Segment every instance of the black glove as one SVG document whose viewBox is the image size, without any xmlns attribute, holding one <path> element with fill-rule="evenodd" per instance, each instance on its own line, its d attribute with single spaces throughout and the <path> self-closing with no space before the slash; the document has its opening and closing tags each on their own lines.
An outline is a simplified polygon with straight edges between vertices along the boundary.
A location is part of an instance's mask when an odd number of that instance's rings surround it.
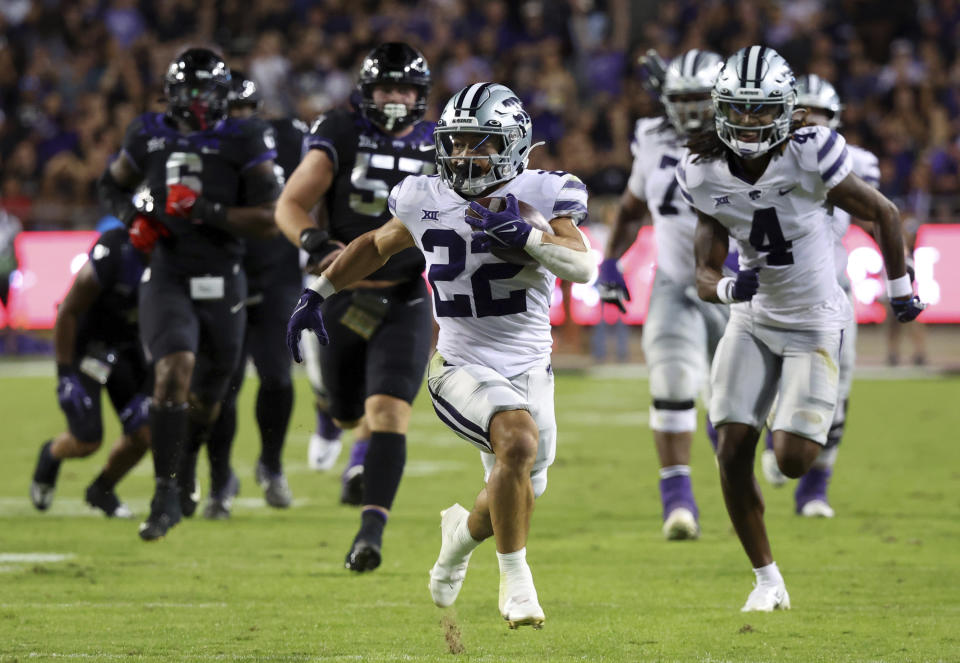
<svg viewBox="0 0 960 663">
<path fill-rule="evenodd" d="M 316 228 L 307 228 L 300 233 L 300 242 L 301 248 L 309 254 L 308 266 L 318 264 L 328 255 L 334 251 L 343 248 L 341 244 L 331 239 L 327 231 Z"/>
</svg>

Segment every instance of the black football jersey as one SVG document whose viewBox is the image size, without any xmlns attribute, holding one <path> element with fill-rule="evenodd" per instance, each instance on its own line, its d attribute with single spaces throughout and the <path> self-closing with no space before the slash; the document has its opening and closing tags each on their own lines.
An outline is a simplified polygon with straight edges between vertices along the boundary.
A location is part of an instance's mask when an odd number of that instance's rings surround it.
<svg viewBox="0 0 960 663">
<path fill-rule="evenodd" d="M 229 206 L 254 206 L 276 199 L 280 186 L 274 175 L 268 178 L 244 178 L 245 172 L 256 165 L 276 157 L 276 150 L 266 124 L 257 119 L 226 119 L 209 130 L 183 134 L 162 113 L 147 113 L 134 120 L 127 130 L 122 149 L 143 175 L 143 184 L 151 191 L 166 191 L 168 185 L 178 183 L 200 193 L 204 198 Z M 153 215 L 171 230 L 172 236 L 157 243 L 152 260 L 165 263 L 171 262 L 187 273 L 209 273 L 229 267 L 243 252 L 244 246 L 241 240 L 227 231 L 188 219 L 166 216 L 161 208 Z"/>
<path fill-rule="evenodd" d="M 334 179 L 326 195 L 326 207 L 329 218 L 329 232 L 333 238 L 346 244 L 362 234 L 381 226 L 392 217 L 386 205 L 392 188 L 410 174 L 433 174 L 436 169 L 433 136 L 434 122 L 418 122 L 411 133 L 399 139 L 386 134 L 356 111 L 338 109 L 318 118 L 304 141 L 304 150 L 320 149 L 327 153 L 334 165 Z M 409 248 L 391 257 L 387 263 L 369 278 L 385 280 L 409 280 L 419 277 L 425 266 L 422 254 L 417 248 Z"/>
<path fill-rule="evenodd" d="M 98 343 L 111 348 L 119 348 L 132 345 L 138 347 L 138 291 L 140 280 L 146 264 L 146 256 L 131 245 L 126 228 L 117 228 L 102 234 L 88 253 L 88 258 L 102 290 L 90 309 L 79 317 L 77 332 L 77 351 L 79 355 L 89 343 Z"/>
<path fill-rule="evenodd" d="M 244 259 L 244 268 L 247 273 L 250 292 L 257 292 L 272 284 L 279 282 L 299 283 L 301 279 L 298 249 L 281 234 L 269 239 L 247 241 L 247 253 Z M 284 183 L 300 163 L 303 139 L 309 128 L 300 120 L 293 118 L 268 120 L 268 124 L 276 147 L 275 169 L 279 180 Z"/>
</svg>

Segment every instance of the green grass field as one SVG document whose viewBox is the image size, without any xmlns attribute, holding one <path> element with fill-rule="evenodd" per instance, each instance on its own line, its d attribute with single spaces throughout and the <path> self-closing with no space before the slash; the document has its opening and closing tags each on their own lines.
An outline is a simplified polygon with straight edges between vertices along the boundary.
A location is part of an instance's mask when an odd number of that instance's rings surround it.
<svg viewBox="0 0 960 663">
<path fill-rule="evenodd" d="M 698 432 L 693 467 L 704 535 L 698 542 L 665 542 L 661 537 L 656 461 L 646 415 L 648 401 L 646 382 L 561 375 L 556 383 L 560 441 L 547 492 L 537 505 L 527 554 L 547 618 L 543 631 L 510 631 L 497 613 L 498 570 L 492 540 L 477 549 L 455 610 L 434 608 L 425 585 L 439 546 L 439 511 L 455 501 L 469 506 L 483 478 L 477 451 L 442 428 L 422 394 L 415 409 L 405 478 L 385 537 L 384 564 L 374 573 L 355 577 L 341 567 L 358 521 L 357 510 L 338 505 L 339 473 L 313 474 L 305 466 L 305 450 L 313 418 L 305 378 L 298 378 L 298 400 L 285 458 L 297 502 L 289 511 L 267 510 L 251 475 L 257 447 L 249 379 L 242 397 L 240 431 L 234 457 L 243 490 L 230 522 L 185 521 L 160 543 L 145 544 L 136 536 L 137 521 L 108 521 L 83 507 L 82 490 L 98 471 L 107 450 L 87 460 L 63 463 L 56 502 L 48 513 L 34 512 L 26 494 L 39 444 L 64 426 L 55 401 L 53 378 L 0 378 L 3 430 L 0 469 L 0 661 L 67 660 L 424 661 L 960 661 L 960 473 L 956 408 L 960 380 L 858 381 L 854 387 L 850 419 L 831 494 L 838 517 L 814 522 L 792 515 L 792 488 L 764 488 L 773 550 L 791 592 L 792 612 L 740 614 L 754 576 L 727 519 L 709 444 Z M 152 489 L 152 466 L 147 459 L 118 490 L 142 518 Z M 61 561 L 14 557 L 24 553 L 63 555 Z M 108 440 L 117 433 L 116 422 L 108 422 Z"/>
</svg>

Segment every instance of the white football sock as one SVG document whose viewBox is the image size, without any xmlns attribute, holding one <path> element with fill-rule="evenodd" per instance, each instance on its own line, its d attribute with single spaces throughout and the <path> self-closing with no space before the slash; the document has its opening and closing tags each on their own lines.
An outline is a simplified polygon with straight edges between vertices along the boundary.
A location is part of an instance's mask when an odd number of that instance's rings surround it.
<svg viewBox="0 0 960 663">
<path fill-rule="evenodd" d="M 755 573 L 758 585 L 772 585 L 783 584 L 784 582 L 783 578 L 775 562 L 772 562 L 771 564 L 758 568 L 753 569 Z"/>
<path fill-rule="evenodd" d="M 533 586 L 532 574 L 526 561 L 526 547 L 511 553 L 497 553 L 498 560 L 501 573 L 505 578 L 508 585 L 512 588 L 518 588 L 528 583 L 531 589 Z"/>
</svg>

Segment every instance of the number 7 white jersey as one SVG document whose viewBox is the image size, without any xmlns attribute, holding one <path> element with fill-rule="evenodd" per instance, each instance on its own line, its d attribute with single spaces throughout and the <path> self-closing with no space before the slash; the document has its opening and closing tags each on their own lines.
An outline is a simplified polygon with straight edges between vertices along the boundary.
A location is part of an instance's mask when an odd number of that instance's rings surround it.
<svg viewBox="0 0 960 663">
<path fill-rule="evenodd" d="M 695 208 L 719 221 L 737 243 L 741 269 L 759 268 L 760 289 L 751 301 L 733 305 L 732 315 L 748 315 L 761 324 L 798 329 L 842 329 L 853 314 L 849 303 L 836 278 L 832 221 L 825 208 L 826 194 L 850 173 L 852 165 L 844 138 L 834 131 L 820 126 L 800 128 L 787 142 L 782 153 L 774 156 L 758 181 L 752 184 L 732 174 L 726 158 L 697 162 L 694 155 L 687 155 L 678 167 L 677 174 L 682 196 Z"/>
<path fill-rule="evenodd" d="M 556 276 L 539 264 L 524 266 L 508 263 L 479 248 L 472 240 L 473 228 L 464 221 L 469 202 L 457 194 L 436 175 L 407 177 L 391 191 L 388 201 L 390 212 L 404 223 L 426 260 L 428 277 L 433 293 L 434 314 L 440 329 L 437 348 L 442 356 L 454 365 L 475 364 L 486 366 L 507 377 L 515 376 L 542 362 L 551 351 L 552 339 L 549 312 Z M 496 196 L 513 195 L 537 209 L 546 220 L 567 215 L 579 224 L 587 215 L 586 186 L 575 176 L 558 171 L 526 170 L 492 193 Z"/>
</svg>

